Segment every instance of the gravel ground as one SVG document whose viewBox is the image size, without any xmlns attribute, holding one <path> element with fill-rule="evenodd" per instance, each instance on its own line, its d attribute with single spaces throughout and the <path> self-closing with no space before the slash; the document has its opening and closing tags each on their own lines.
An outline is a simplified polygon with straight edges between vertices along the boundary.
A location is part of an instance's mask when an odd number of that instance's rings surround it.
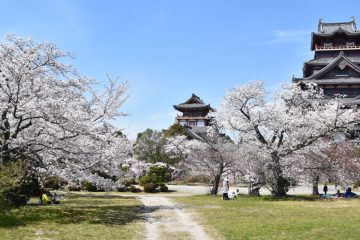
<svg viewBox="0 0 360 240">
<path fill-rule="evenodd" d="M 194 221 L 190 213 L 185 211 L 182 206 L 174 203 L 170 198 L 156 195 L 150 196 L 141 196 L 141 200 L 145 207 L 147 220 L 145 223 L 146 233 L 145 240 L 172 239 L 186 240 L 188 239 L 195 240 L 210 240 L 209 236 L 205 233 L 202 227 L 198 223 Z"/>
</svg>

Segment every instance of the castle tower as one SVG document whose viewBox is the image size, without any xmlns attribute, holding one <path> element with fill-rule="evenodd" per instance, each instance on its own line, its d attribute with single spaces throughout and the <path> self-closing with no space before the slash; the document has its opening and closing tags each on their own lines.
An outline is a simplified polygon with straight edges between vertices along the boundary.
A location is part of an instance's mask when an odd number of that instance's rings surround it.
<svg viewBox="0 0 360 240">
<path fill-rule="evenodd" d="M 197 131 L 198 132 L 206 131 L 206 127 L 210 124 L 209 123 L 208 113 L 214 109 L 209 105 L 211 104 L 204 104 L 204 103 L 199 97 L 194 94 L 192 94 L 192 95 L 189 99 L 182 103 L 173 106 L 174 108 L 182 113 L 182 115 L 178 115 L 176 118 L 176 122 L 184 126 L 188 126 Z"/>
<path fill-rule="evenodd" d="M 313 32 L 311 36 L 311 50 L 314 51 L 314 59 L 304 63 L 303 70 L 303 78 L 293 78 L 293 82 L 302 83 L 312 82 L 317 84 L 319 88 L 323 89 L 325 96 L 332 97 L 337 94 L 346 95 L 344 101 L 354 104 L 360 104 L 360 33 L 357 29 L 354 17 L 351 22 L 325 23 L 320 19 L 317 32 Z"/>
</svg>

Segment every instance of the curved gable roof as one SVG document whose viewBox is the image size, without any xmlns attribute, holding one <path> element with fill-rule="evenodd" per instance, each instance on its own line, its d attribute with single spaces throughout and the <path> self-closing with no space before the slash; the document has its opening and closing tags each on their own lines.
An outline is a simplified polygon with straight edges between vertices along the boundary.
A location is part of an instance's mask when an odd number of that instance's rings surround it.
<svg viewBox="0 0 360 240">
<path fill-rule="evenodd" d="M 359 73 L 360 73 L 360 67 L 352 62 L 349 58 L 345 56 L 343 52 L 340 52 L 339 56 L 333 60 L 333 61 L 323 68 L 318 72 L 304 79 L 307 80 L 311 80 L 316 79 L 335 67 L 336 66 L 342 61 L 345 61 L 346 65 L 353 69 L 355 71 Z"/>
<path fill-rule="evenodd" d="M 320 33 L 327 34 L 332 33 L 340 29 L 341 29 L 348 32 L 356 32 L 357 30 L 355 20 L 353 19 L 352 21 L 348 22 L 329 23 L 324 23 L 320 20 L 318 27 L 318 33 Z"/>
<path fill-rule="evenodd" d="M 191 97 L 183 103 L 181 104 L 204 104 L 204 103 L 198 96 L 193 93 Z"/>
</svg>

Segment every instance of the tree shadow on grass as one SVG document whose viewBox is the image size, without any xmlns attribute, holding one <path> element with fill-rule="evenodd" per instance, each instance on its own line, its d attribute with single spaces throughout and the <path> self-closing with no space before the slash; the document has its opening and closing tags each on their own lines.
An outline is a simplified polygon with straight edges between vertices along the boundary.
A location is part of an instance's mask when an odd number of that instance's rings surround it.
<svg viewBox="0 0 360 240">
<path fill-rule="evenodd" d="M 288 195 L 284 197 L 268 196 L 262 196 L 263 200 L 268 201 L 311 201 L 320 201 L 327 200 L 327 201 L 331 200 L 335 200 L 337 199 L 325 198 L 320 197 L 322 196 L 316 195 Z"/>
<path fill-rule="evenodd" d="M 113 197 L 102 196 L 98 197 L 73 197 L 67 198 L 58 205 L 51 205 L 39 206 L 35 205 L 22 207 L 6 211 L 0 211 L 0 228 L 9 228 L 26 225 L 39 222 L 48 222 L 60 224 L 76 224 L 80 223 L 101 224 L 117 226 L 115 225 L 125 225 L 134 221 L 144 220 L 144 207 L 139 203 L 132 203 L 136 198 L 128 197 Z"/>
</svg>

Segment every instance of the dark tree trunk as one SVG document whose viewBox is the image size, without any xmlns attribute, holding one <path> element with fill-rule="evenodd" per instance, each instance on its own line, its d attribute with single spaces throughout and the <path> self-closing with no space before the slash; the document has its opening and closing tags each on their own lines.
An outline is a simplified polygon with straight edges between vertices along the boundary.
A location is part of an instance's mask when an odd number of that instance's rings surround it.
<svg viewBox="0 0 360 240">
<path fill-rule="evenodd" d="M 285 197 L 287 192 L 289 189 L 289 183 L 288 179 L 284 178 L 283 175 L 278 155 L 277 156 L 277 152 L 275 152 L 271 153 L 274 166 L 273 164 L 273 171 L 274 181 L 272 185 L 272 194 L 277 197 Z"/>
<path fill-rule="evenodd" d="M 10 156 L 8 144 L 4 144 L 1 149 L 2 155 L 2 163 L 10 163 L 11 161 L 11 156 Z"/>
<path fill-rule="evenodd" d="M 312 183 L 312 194 L 315 195 L 319 195 L 319 191 L 318 187 L 319 181 L 319 176 L 315 176 L 314 178 L 313 176 Z"/>
<path fill-rule="evenodd" d="M 9 151 L 9 146 L 8 142 L 10 138 L 10 124 L 7 118 L 8 111 L 4 111 L 1 116 L 1 119 L 3 123 L 3 126 L 1 126 L 2 130 L 2 137 L 1 148 L 2 162 L 4 163 L 8 163 L 12 160 L 11 159 Z"/>
<path fill-rule="evenodd" d="M 211 191 L 211 195 L 217 195 L 218 191 L 218 189 L 221 177 L 221 174 L 217 174 L 219 175 L 216 175 L 214 181 L 213 180 L 213 185 Z"/>
<path fill-rule="evenodd" d="M 289 181 L 281 176 L 282 175 L 278 176 L 277 175 L 275 185 L 273 187 L 273 195 L 277 197 L 285 197 L 289 187 Z"/>
<path fill-rule="evenodd" d="M 251 196 L 260 196 L 260 185 L 258 184 L 250 183 L 249 188 L 248 194 Z"/>
<path fill-rule="evenodd" d="M 223 163 L 220 163 L 217 175 L 216 175 L 214 180 L 213 183 L 212 189 L 211 191 L 211 195 L 216 195 L 218 194 L 218 190 L 220 182 L 220 180 L 224 170 L 224 166 Z"/>
</svg>

